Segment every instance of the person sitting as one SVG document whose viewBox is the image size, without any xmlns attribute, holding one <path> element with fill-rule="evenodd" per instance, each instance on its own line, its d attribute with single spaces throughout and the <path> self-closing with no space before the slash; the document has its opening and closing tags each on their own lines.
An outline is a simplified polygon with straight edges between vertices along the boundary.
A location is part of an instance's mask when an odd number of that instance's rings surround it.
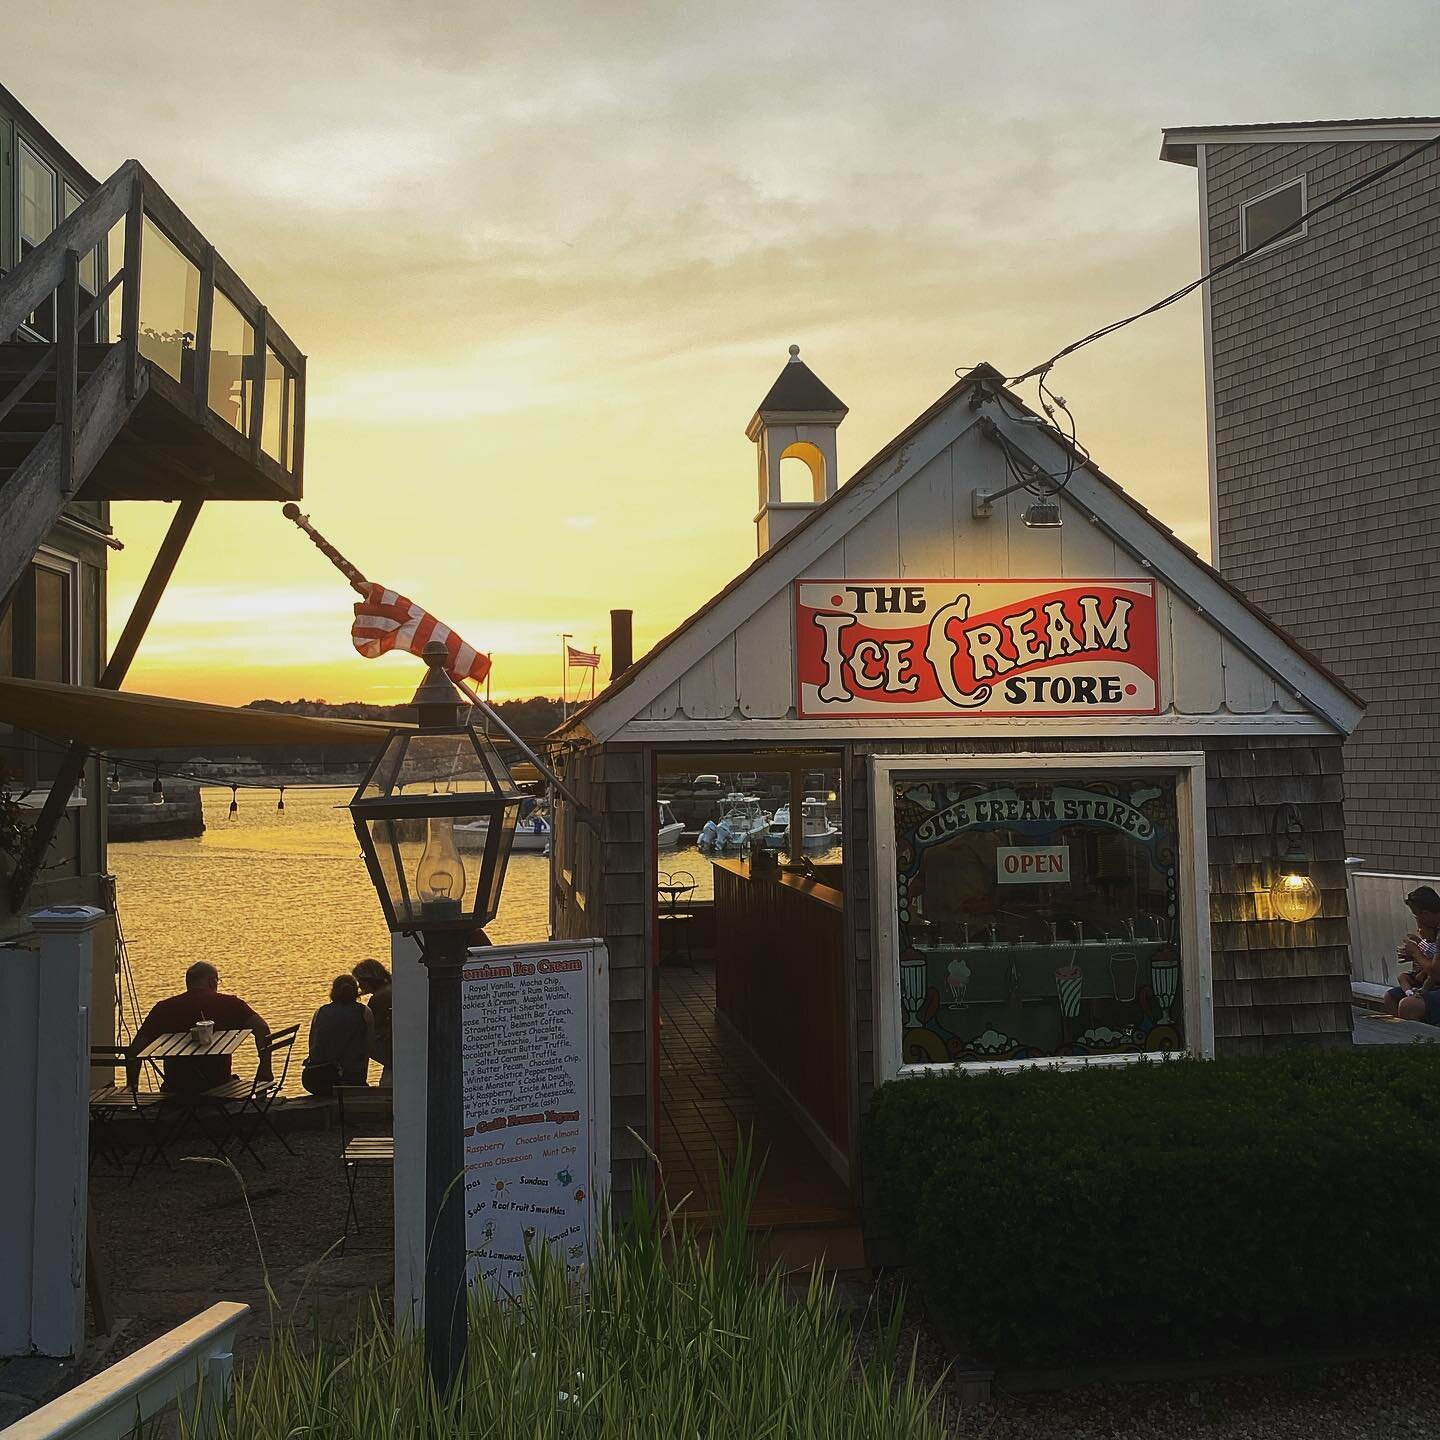
<svg viewBox="0 0 1440 1440">
<path fill-rule="evenodd" d="M 1421 886 L 1406 896 L 1406 903 L 1416 923 L 1416 928 L 1408 934 L 1398 947 L 1397 958 L 1405 967 L 1397 978 L 1398 985 L 1388 990 L 1383 1003 L 1386 1011 L 1398 1018 L 1440 1026 L 1440 947 L 1436 944 L 1440 931 L 1440 894 L 1431 886 Z"/>
<path fill-rule="evenodd" d="M 373 1021 L 373 1033 L 370 1054 L 382 1067 L 379 1085 L 386 1088 L 392 1084 L 393 1045 L 392 1014 L 392 980 L 390 972 L 382 962 L 374 958 L 366 958 L 354 966 L 351 972 L 358 984 L 361 992 L 369 996 L 368 1009 Z"/>
<path fill-rule="evenodd" d="M 309 1033 L 308 1054 L 302 1070 L 302 1085 L 310 1094 L 328 1096 L 335 1085 L 362 1086 L 367 1084 L 374 1023 L 370 1009 L 359 1003 L 359 985 L 351 974 L 335 976 L 331 985 L 329 1002 L 319 1007 L 312 1018 Z"/>
<path fill-rule="evenodd" d="M 273 1079 L 267 1047 L 271 1028 L 248 1003 L 239 997 L 219 992 L 219 972 L 210 962 L 196 961 L 185 971 L 185 991 L 157 1002 L 148 1013 L 130 1045 L 126 1063 L 127 1083 L 133 1087 L 138 1082 L 142 1049 L 162 1035 L 188 1031 L 200 1020 L 212 1021 L 215 1030 L 250 1030 L 254 1036 L 258 1055 L 257 1078 L 263 1082 Z M 162 1092 L 195 1094 L 215 1088 L 232 1078 L 232 1060 L 229 1054 L 185 1056 L 163 1059 Z"/>
</svg>

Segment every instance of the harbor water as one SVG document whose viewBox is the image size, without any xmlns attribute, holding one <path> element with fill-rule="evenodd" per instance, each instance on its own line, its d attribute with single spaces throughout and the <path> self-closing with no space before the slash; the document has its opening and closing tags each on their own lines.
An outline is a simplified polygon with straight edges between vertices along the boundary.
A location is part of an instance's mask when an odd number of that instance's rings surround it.
<svg viewBox="0 0 1440 1440">
<path fill-rule="evenodd" d="M 182 989 L 185 969 L 196 960 L 208 960 L 220 970 L 222 989 L 243 996 L 273 1026 L 307 1021 L 327 997 L 331 979 L 368 955 L 388 961 L 390 944 L 377 898 L 362 861 L 346 805 L 354 788 L 287 788 L 283 813 L 277 807 L 275 791 L 241 790 L 238 814 L 229 819 L 230 788 L 206 786 L 202 791 L 206 828 L 201 838 L 111 844 L 109 854 L 140 1014 L 157 1000 Z M 511 858 L 498 917 L 486 931 L 494 944 L 538 941 L 548 938 L 549 857 L 516 853 Z M 711 863 L 695 849 L 662 853 L 661 871 L 685 871 L 696 880 L 695 899 L 713 895 Z"/>
</svg>

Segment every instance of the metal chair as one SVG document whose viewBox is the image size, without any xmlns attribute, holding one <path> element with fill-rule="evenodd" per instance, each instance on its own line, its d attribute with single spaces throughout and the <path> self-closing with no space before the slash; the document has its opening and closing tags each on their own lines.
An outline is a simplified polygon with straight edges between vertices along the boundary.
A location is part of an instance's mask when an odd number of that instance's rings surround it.
<svg viewBox="0 0 1440 1440">
<path fill-rule="evenodd" d="M 143 1091 L 126 1083 L 117 1085 L 112 1083 L 91 1089 L 89 1098 L 90 1136 L 92 1156 L 113 1164 L 118 1172 L 123 1173 L 125 1165 L 116 1142 L 115 1126 L 124 1118 L 133 1118 L 142 1129 L 136 1160 L 130 1168 L 129 1181 L 133 1182 L 152 1148 L 157 1134 L 162 1097 L 159 1093 Z M 117 1045 L 95 1045 L 90 1047 L 90 1066 L 124 1071 L 128 1058 L 127 1048 Z"/>
<path fill-rule="evenodd" d="M 388 1087 L 351 1086 L 335 1085 L 332 1093 L 337 1102 L 341 1144 L 341 1155 L 347 1188 L 347 1211 L 344 1234 L 348 1236 L 353 1222 L 356 1235 L 360 1234 L 356 1196 L 359 1174 L 366 1169 L 394 1169 L 394 1135 L 372 1136 L 347 1135 L 347 1127 L 360 1117 L 378 1117 L 393 1122 L 393 1091 Z"/>
<path fill-rule="evenodd" d="M 264 1169 L 265 1162 L 252 1143 L 262 1128 L 268 1130 L 290 1155 L 296 1153 L 271 1118 L 270 1112 L 282 1096 L 299 1027 L 292 1025 L 270 1033 L 270 1039 L 260 1047 L 260 1054 L 271 1063 L 272 1077 L 262 1081 L 258 1073 L 248 1081 L 238 1077 L 191 1098 L 198 1109 L 213 1107 L 225 1127 L 216 1145 L 216 1154 L 222 1156 L 233 1139 Z M 279 1075 L 274 1074 L 277 1055 L 280 1059 Z"/>
<path fill-rule="evenodd" d="M 688 916 L 688 911 L 682 913 L 682 902 L 698 887 L 694 875 L 687 871 L 679 870 L 671 872 L 660 872 L 658 882 L 658 894 L 662 907 L 660 919 L 669 922 L 668 926 L 662 923 L 660 953 L 661 963 L 668 957 L 675 959 L 683 958 L 688 961 L 691 957 L 688 941 L 683 947 L 677 943 L 682 921 Z M 672 944 L 666 948 L 664 932 L 668 928 Z"/>
</svg>

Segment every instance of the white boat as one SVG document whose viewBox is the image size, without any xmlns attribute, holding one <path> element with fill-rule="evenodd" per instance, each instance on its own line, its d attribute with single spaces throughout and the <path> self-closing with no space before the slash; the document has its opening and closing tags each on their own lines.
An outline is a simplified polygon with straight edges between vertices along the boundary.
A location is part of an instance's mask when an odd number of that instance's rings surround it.
<svg viewBox="0 0 1440 1440">
<path fill-rule="evenodd" d="M 805 797 L 802 804 L 803 848 L 808 851 L 828 849 L 840 839 L 840 830 L 830 819 L 826 800 L 816 797 Z M 784 850 L 789 845 L 790 809 L 788 804 L 777 809 L 769 825 L 765 838 L 766 847 Z"/>
<path fill-rule="evenodd" d="M 548 853 L 553 837 L 553 824 L 542 801 L 528 797 L 522 804 L 512 844 L 512 853 Z M 477 851 L 483 849 L 488 836 L 489 820 L 483 818 L 472 822 L 457 824 L 453 827 L 453 834 L 457 847 L 463 851 Z"/>
<path fill-rule="evenodd" d="M 675 817 L 669 804 L 663 801 L 658 803 L 657 832 L 657 849 L 666 850 L 678 848 L 684 827 Z"/>
<path fill-rule="evenodd" d="M 758 797 L 734 792 L 721 801 L 721 819 L 708 821 L 700 833 L 697 843 L 700 850 L 720 852 L 746 850 L 753 844 L 762 843 L 770 823 L 770 817 L 761 807 Z"/>
</svg>

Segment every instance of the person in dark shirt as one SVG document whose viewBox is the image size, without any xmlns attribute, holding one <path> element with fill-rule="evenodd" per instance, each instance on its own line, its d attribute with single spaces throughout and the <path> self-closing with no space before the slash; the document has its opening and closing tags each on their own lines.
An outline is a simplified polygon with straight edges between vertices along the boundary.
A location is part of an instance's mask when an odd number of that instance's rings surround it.
<svg viewBox="0 0 1440 1440">
<path fill-rule="evenodd" d="M 392 1020 L 392 981 L 390 971 L 378 959 L 366 958 L 353 967 L 352 974 L 358 983 L 361 992 L 369 995 L 369 1011 L 374 1023 L 370 1056 L 383 1066 L 379 1084 L 385 1087 L 391 1085 L 391 1068 L 393 1061 Z"/>
<path fill-rule="evenodd" d="M 253 1032 L 258 1054 L 257 1078 L 265 1082 L 272 1078 L 270 1060 L 265 1048 L 271 1034 L 268 1025 L 249 1004 L 239 997 L 219 992 L 219 973 L 214 965 L 201 961 L 190 966 L 185 975 L 186 991 L 157 1002 L 150 1010 L 131 1043 L 126 1066 L 128 1083 L 133 1086 L 138 1082 L 141 1050 L 160 1035 L 188 1031 L 199 1020 L 213 1021 L 215 1031 L 244 1029 Z M 187 1093 L 203 1092 L 225 1083 L 232 1075 L 231 1055 L 163 1059 L 164 1078 L 161 1091 Z"/>
<path fill-rule="evenodd" d="M 367 1084 L 374 1024 L 370 1009 L 359 1003 L 359 985 L 351 974 L 336 976 L 331 986 L 329 1003 L 317 1008 L 309 1029 L 309 1051 L 302 1073 L 302 1085 L 312 1094 L 329 1095 L 334 1085 L 362 1086 Z"/>
</svg>

